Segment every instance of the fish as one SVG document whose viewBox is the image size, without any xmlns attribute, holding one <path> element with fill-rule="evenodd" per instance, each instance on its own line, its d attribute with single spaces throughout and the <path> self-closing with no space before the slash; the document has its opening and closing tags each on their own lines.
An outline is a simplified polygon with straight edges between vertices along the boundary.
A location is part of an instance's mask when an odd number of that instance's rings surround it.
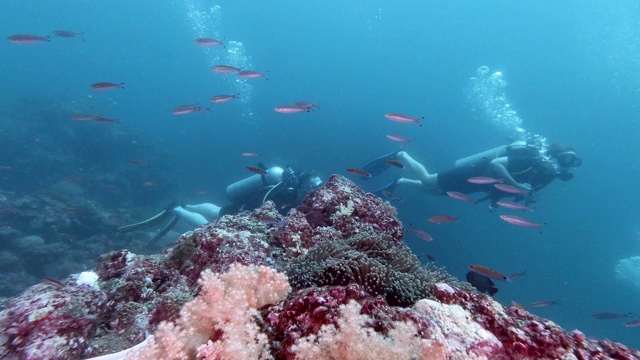
<svg viewBox="0 0 640 360">
<path fill-rule="evenodd" d="M 546 307 L 558 304 L 560 303 L 559 300 L 547 300 L 545 301 L 536 301 L 531 303 L 530 305 L 535 308 Z"/>
<path fill-rule="evenodd" d="M 242 151 L 241 156 L 246 157 L 256 157 L 260 155 L 258 153 L 248 152 L 243 152 Z"/>
<path fill-rule="evenodd" d="M 469 269 L 474 272 L 487 277 L 494 279 L 505 281 L 509 281 L 508 277 L 497 271 L 485 266 L 481 265 L 469 265 Z"/>
<path fill-rule="evenodd" d="M 364 177 L 371 177 L 371 174 L 361 169 L 357 168 L 349 168 L 345 171 Z"/>
<path fill-rule="evenodd" d="M 0 165 L 0 170 L 3 171 L 7 170 L 11 170 L 13 168 L 10 166 Z"/>
<path fill-rule="evenodd" d="M 433 241 L 433 237 L 428 233 L 424 231 L 413 228 L 409 229 L 414 233 L 421 239 L 426 241 L 429 242 Z"/>
<path fill-rule="evenodd" d="M 211 109 L 194 105 L 181 105 L 170 111 L 174 115 L 181 115 L 198 112 L 203 112 L 208 111 Z"/>
<path fill-rule="evenodd" d="M 124 84 L 123 82 L 119 83 L 103 82 L 99 82 L 89 85 L 92 89 L 101 91 L 106 90 L 111 90 L 119 88 L 124 89 Z"/>
<path fill-rule="evenodd" d="M 395 122 L 404 123 L 415 123 L 419 125 L 421 128 L 420 120 L 425 118 L 424 117 L 423 115 L 421 118 L 416 118 L 406 115 L 398 113 L 388 113 L 384 116 L 388 119 Z"/>
<path fill-rule="evenodd" d="M 230 101 L 239 97 L 239 93 L 231 95 L 218 95 L 214 96 L 209 100 L 213 103 L 222 103 Z"/>
<path fill-rule="evenodd" d="M 7 37 L 8 41 L 16 44 L 20 44 L 27 45 L 50 41 L 50 36 L 40 36 L 25 34 L 18 34 L 12 35 Z"/>
<path fill-rule="evenodd" d="M 404 168 L 404 165 L 398 161 L 396 160 L 394 160 L 390 159 L 392 160 L 387 160 L 385 161 L 388 165 L 400 168 Z"/>
<path fill-rule="evenodd" d="M 405 143 L 409 143 L 411 140 L 402 136 L 398 135 L 391 134 L 387 134 L 386 137 L 391 140 L 396 142 Z"/>
<path fill-rule="evenodd" d="M 512 299 L 511 304 L 512 306 L 521 310 L 527 310 L 525 306 L 513 300 Z"/>
<path fill-rule="evenodd" d="M 298 105 L 281 105 L 283 106 L 278 106 L 274 108 L 275 111 L 279 113 L 286 114 L 290 114 L 304 112 L 309 112 L 308 108 Z"/>
<path fill-rule="evenodd" d="M 265 214 L 260 216 L 259 215 L 259 220 L 264 223 L 270 225 L 274 225 L 281 224 L 283 220 L 280 220 L 275 217 L 270 215 Z"/>
<path fill-rule="evenodd" d="M 314 103 L 306 101 L 298 101 L 293 103 L 294 106 L 298 106 L 306 108 L 308 111 L 314 108 L 318 107 L 318 105 Z"/>
<path fill-rule="evenodd" d="M 509 185 L 500 183 L 495 183 L 494 186 L 495 187 L 500 190 L 508 193 L 519 194 L 523 194 L 527 192 L 514 186 Z"/>
<path fill-rule="evenodd" d="M 64 288 L 65 286 L 61 281 L 48 277 L 44 277 L 44 282 L 58 288 Z"/>
<path fill-rule="evenodd" d="M 592 316 L 593 317 L 600 320 L 607 320 L 625 318 L 630 318 L 634 317 L 633 313 L 629 312 L 625 313 L 605 312 L 600 312 L 598 313 L 593 313 Z"/>
<path fill-rule="evenodd" d="M 55 36 L 63 38 L 82 38 L 84 35 L 84 33 L 80 33 L 64 30 L 56 30 L 52 32 Z"/>
<path fill-rule="evenodd" d="M 625 323 L 624 324 L 625 327 L 636 327 L 640 326 L 640 319 L 633 319 L 635 320 L 631 320 Z"/>
<path fill-rule="evenodd" d="M 206 47 L 224 46 L 224 44 L 220 41 L 215 39 L 209 38 L 198 38 L 193 41 L 199 46 Z"/>
<path fill-rule="evenodd" d="M 403 199 L 399 197 L 394 195 L 391 191 L 386 190 L 382 190 L 382 195 L 388 198 L 389 198 L 390 201 L 402 201 Z"/>
<path fill-rule="evenodd" d="M 457 217 L 453 217 L 446 215 L 436 215 L 438 216 L 434 216 L 428 219 L 428 221 L 432 223 L 437 224 L 452 222 L 456 221 L 459 218 Z"/>
<path fill-rule="evenodd" d="M 156 181 L 145 181 L 142 185 L 145 187 L 149 188 L 152 187 L 156 187 L 160 185 L 160 183 Z"/>
<path fill-rule="evenodd" d="M 507 276 L 508 280 L 511 281 L 516 280 L 526 275 L 526 271 L 525 271 L 518 273 L 514 273 Z"/>
<path fill-rule="evenodd" d="M 138 166 L 142 166 L 146 165 L 146 162 L 141 160 L 130 160 L 130 163 L 133 165 Z"/>
<path fill-rule="evenodd" d="M 251 166 L 245 166 L 246 169 L 255 173 L 262 175 L 266 174 L 266 170 L 257 167 Z"/>
<path fill-rule="evenodd" d="M 212 71 L 216 73 L 223 74 L 228 74 L 241 71 L 241 69 L 232 66 L 224 65 L 216 65 L 211 68 Z"/>
<path fill-rule="evenodd" d="M 237 73 L 237 76 L 243 79 L 266 78 L 266 74 L 257 71 L 249 70 L 242 70 Z"/>
<path fill-rule="evenodd" d="M 71 116 L 71 120 L 78 121 L 85 121 L 94 120 L 100 116 L 93 115 L 87 114 L 72 114 Z"/>
<path fill-rule="evenodd" d="M 506 201 L 497 201 L 496 205 L 506 208 L 514 210 L 531 211 L 533 211 L 533 208 L 525 205 L 514 202 Z"/>
<path fill-rule="evenodd" d="M 210 190 L 203 189 L 202 190 L 198 190 L 193 192 L 193 194 L 198 195 L 203 195 L 208 193 L 209 191 Z"/>
<path fill-rule="evenodd" d="M 477 177 L 472 177 L 467 179 L 468 182 L 476 184 L 491 184 L 500 183 L 503 181 L 500 179 L 496 179 L 491 177 L 479 176 Z"/>
<path fill-rule="evenodd" d="M 491 296 L 495 295 L 498 291 L 493 282 L 490 278 L 486 276 L 473 271 L 469 271 L 466 275 L 466 280 L 478 290 L 482 293 L 487 293 Z"/>
<path fill-rule="evenodd" d="M 500 215 L 500 218 L 506 222 L 517 226 L 534 228 L 535 229 L 540 229 L 542 225 L 534 223 L 521 217 L 513 215 Z"/>
<path fill-rule="evenodd" d="M 451 197 L 459 200 L 472 202 L 476 203 L 474 202 L 477 200 L 472 197 L 462 193 L 453 191 L 447 191 L 446 194 Z"/>
</svg>

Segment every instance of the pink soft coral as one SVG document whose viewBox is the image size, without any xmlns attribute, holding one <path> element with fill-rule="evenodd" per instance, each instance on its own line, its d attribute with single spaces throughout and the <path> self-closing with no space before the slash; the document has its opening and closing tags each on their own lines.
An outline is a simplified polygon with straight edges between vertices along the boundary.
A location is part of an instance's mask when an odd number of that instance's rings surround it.
<svg viewBox="0 0 640 360">
<path fill-rule="evenodd" d="M 208 270 L 202 273 L 200 284 L 202 288 L 199 295 L 184 306 L 176 323 L 160 323 L 154 338 L 144 348 L 126 357 L 130 359 L 187 359 L 191 358 L 206 359 L 247 359 L 270 358 L 267 336 L 261 333 L 255 321 L 259 315 L 258 308 L 281 301 L 290 291 L 286 275 L 279 273 L 275 270 L 264 266 L 245 266 L 234 263 L 225 274 L 217 274 Z"/>
</svg>

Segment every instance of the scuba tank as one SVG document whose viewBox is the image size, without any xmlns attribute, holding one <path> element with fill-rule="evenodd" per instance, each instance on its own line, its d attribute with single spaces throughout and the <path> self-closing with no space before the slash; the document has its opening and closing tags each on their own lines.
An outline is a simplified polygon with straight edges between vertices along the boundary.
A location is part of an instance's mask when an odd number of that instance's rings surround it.
<svg viewBox="0 0 640 360">
<path fill-rule="evenodd" d="M 528 146 L 526 141 L 515 141 L 508 145 L 504 145 L 479 153 L 462 158 L 455 161 L 455 167 L 458 168 L 475 164 L 482 159 L 488 159 L 492 160 L 499 157 L 507 155 L 510 151 L 525 150 Z"/>
<path fill-rule="evenodd" d="M 275 186 L 282 181 L 282 176 L 284 169 L 276 166 L 267 169 L 265 174 L 256 174 L 228 185 L 226 189 L 226 195 L 233 203 L 237 203 L 241 202 L 255 194 L 261 190 L 271 186 Z"/>
</svg>

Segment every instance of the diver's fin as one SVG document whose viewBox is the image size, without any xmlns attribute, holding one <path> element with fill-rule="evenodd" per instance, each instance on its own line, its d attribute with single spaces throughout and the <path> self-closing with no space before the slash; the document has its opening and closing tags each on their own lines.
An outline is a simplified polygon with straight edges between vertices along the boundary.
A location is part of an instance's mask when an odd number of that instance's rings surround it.
<svg viewBox="0 0 640 360">
<path fill-rule="evenodd" d="M 118 228 L 116 232 L 122 233 L 126 233 L 140 230 L 148 228 L 159 224 L 165 221 L 172 213 L 173 207 L 174 209 L 177 205 L 175 201 L 168 206 L 163 210 L 156 214 L 150 218 L 140 222 L 128 225 L 123 226 Z"/>
<path fill-rule="evenodd" d="M 398 181 L 398 179 L 396 179 L 391 182 L 387 184 L 386 184 L 380 188 L 369 191 L 370 192 L 380 197 L 386 197 L 384 193 L 385 191 L 389 192 L 393 192 L 395 189 L 397 185 Z"/>
<path fill-rule="evenodd" d="M 395 158 L 397 153 L 398 152 L 392 152 L 390 153 L 371 161 L 360 168 L 372 176 L 376 176 L 382 173 L 390 167 L 387 161 Z"/>
<path fill-rule="evenodd" d="M 165 235 L 172 229 L 173 229 L 180 219 L 180 217 L 178 216 L 173 215 L 168 223 L 157 233 L 154 236 L 146 245 L 146 247 L 149 247 L 153 245 L 160 239 Z"/>
</svg>

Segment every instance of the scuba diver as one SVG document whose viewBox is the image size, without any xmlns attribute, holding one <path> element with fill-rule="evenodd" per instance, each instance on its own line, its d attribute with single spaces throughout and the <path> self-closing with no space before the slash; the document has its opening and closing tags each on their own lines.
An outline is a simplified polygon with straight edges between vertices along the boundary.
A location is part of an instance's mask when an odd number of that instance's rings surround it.
<svg viewBox="0 0 640 360">
<path fill-rule="evenodd" d="M 490 210 L 494 208 L 499 199 L 511 196 L 516 201 L 524 200 L 527 205 L 534 202 L 533 192 L 538 191 L 557 178 L 563 181 L 569 181 L 574 177 L 570 170 L 581 165 L 581 159 L 577 157 L 575 150 L 571 147 L 557 144 L 553 144 L 547 147 L 542 145 L 542 141 L 534 137 L 533 141 L 517 141 L 464 158 L 456 161 L 454 169 L 437 173 L 429 173 L 424 165 L 414 159 L 404 151 L 388 154 L 365 165 L 362 169 L 374 176 L 379 174 L 388 168 L 385 162 L 393 158 L 405 164 L 417 174 L 417 179 L 399 178 L 378 191 L 392 191 L 397 187 L 410 187 L 434 195 L 445 195 L 449 190 L 466 194 L 476 192 L 486 192 L 486 196 L 476 201 L 491 200 Z M 472 177 L 490 177 L 521 190 L 524 194 L 515 194 L 502 191 L 494 187 L 469 181 Z"/>
<path fill-rule="evenodd" d="M 284 168 L 276 166 L 267 169 L 262 166 L 264 173 L 250 176 L 227 186 L 226 194 L 231 204 L 221 207 L 211 203 L 205 203 L 181 206 L 173 202 L 165 209 L 148 219 L 141 222 L 124 226 L 118 228 L 118 233 L 126 233 L 146 229 L 160 224 L 168 220 L 167 224 L 149 241 L 148 246 L 154 244 L 174 227 L 180 220 L 184 220 L 192 226 L 197 227 L 219 218 L 224 215 L 237 213 L 243 209 L 253 209 L 262 205 L 265 201 L 270 200 L 274 202 L 279 212 L 285 214 L 293 207 L 297 206 L 310 190 L 318 188 L 323 182 L 316 171 L 303 171 L 296 173 L 289 165 Z"/>
</svg>

